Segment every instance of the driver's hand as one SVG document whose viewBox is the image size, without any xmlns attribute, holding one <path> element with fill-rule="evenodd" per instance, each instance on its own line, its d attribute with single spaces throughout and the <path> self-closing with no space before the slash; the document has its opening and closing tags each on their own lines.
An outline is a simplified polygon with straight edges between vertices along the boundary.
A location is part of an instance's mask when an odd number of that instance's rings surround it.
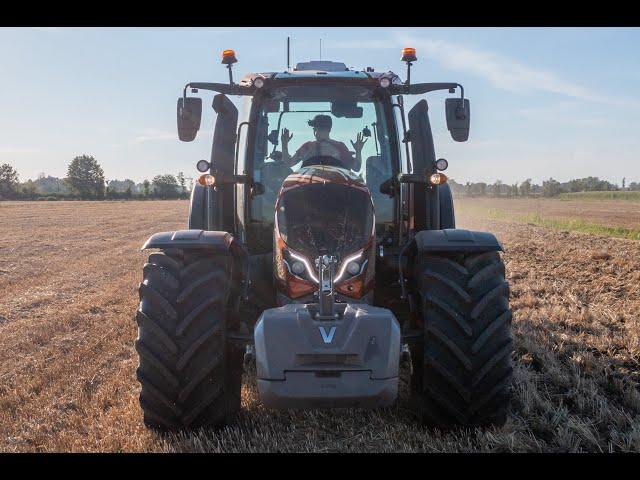
<svg viewBox="0 0 640 480">
<path fill-rule="evenodd" d="M 357 134 L 357 137 L 355 143 L 352 140 L 351 143 L 356 153 L 360 153 L 364 145 L 368 140 L 368 137 L 366 140 L 363 136 L 362 132 L 361 132 Z"/>
<path fill-rule="evenodd" d="M 293 135 L 294 134 L 290 134 L 289 130 L 286 128 L 284 128 L 281 134 L 281 139 L 283 146 L 289 145 L 288 144 L 291 139 L 292 139 Z"/>
</svg>

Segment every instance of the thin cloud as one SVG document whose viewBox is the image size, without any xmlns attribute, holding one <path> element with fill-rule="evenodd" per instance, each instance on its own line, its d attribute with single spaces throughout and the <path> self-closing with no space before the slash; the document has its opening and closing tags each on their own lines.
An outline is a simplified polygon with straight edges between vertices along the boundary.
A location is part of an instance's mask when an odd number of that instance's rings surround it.
<svg viewBox="0 0 640 480">
<path fill-rule="evenodd" d="M 534 91 L 553 93 L 581 100 L 617 106 L 638 106 L 638 102 L 615 98 L 600 94 L 573 82 L 561 78 L 555 73 L 530 66 L 490 51 L 476 49 L 440 40 L 434 40 L 413 37 L 403 34 L 395 34 L 396 40 L 399 44 L 412 44 L 427 56 L 436 60 L 448 68 L 466 72 L 485 79 L 495 87 L 517 93 L 536 92 Z"/>
<path fill-rule="evenodd" d="M 484 79 L 497 88 L 515 93 L 547 92 L 585 101 L 617 106 L 625 106 L 640 107 L 640 102 L 633 100 L 615 98 L 595 92 L 577 83 L 560 78 L 556 73 L 531 66 L 514 60 L 492 51 L 478 49 L 446 41 L 413 36 L 400 32 L 395 32 L 390 39 L 378 39 L 370 41 L 345 41 L 330 44 L 331 48 L 356 49 L 397 49 L 407 45 L 412 45 L 418 50 L 418 54 L 434 60 L 449 69 L 467 73 Z"/>
</svg>

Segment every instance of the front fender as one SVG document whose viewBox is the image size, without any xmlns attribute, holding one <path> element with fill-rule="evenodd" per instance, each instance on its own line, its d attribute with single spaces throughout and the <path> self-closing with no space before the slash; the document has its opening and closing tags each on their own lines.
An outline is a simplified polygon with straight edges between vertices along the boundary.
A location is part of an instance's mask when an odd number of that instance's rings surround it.
<svg viewBox="0 0 640 480">
<path fill-rule="evenodd" d="M 461 229 L 443 229 L 441 230 L 424 230 L 417 233 L 414 238 L 415 247 L 420 252 L 460 252 L 464 253 L 469 252 L 503 251 L 502 245 L 493 234 L 486 232 L 480 232 Z"/>
<path fill-rule="evenodd" d="M 177 248 L 180 249 L 204 249 L 220 255 L 244 255 L 244 248 L 235 239 L 230 233 L 222 231 L 210 231 L 195 229 L 161 232 L 152 235 L 142 246 L 141 250 L 152 248 L 167 249 Z"/>
</svg>

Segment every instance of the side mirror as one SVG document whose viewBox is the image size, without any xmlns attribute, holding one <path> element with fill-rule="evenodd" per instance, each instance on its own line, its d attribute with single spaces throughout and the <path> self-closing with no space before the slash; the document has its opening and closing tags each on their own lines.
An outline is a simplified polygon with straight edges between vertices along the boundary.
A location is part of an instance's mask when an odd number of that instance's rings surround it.
<svg viewBox="0 0 640 480">
<path fill-rule="evenodd" d="M 445 103 L 447 127 L 454 141 L 461 142 L 466 141 L 469 135 L 470 121 L 470 104 L 468 99 L 452 98 L 447 98 Z"/>
<path fill-rule="evenodd" d="M 202 110 L 202 99 L 195 97 L 179 97 L 177 104 L 177 116 L 178 136 L 181 141 L 189 142 L 194 140 L 200 127 Z"/>
</svg>

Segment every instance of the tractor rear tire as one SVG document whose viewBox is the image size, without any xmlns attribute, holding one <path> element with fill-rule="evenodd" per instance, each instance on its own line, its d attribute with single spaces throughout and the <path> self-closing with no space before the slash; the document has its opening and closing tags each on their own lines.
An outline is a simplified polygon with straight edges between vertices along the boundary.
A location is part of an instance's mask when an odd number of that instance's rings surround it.
<svg viewBox="0 0 640 480">
<path fill-rule="evenodd" d="M 512 367 L 511 358 L 513 343 L 510 330 L 512 315 L 509 305 L 509 286 L 505 279 L 505 267 L 498 251 L 468 254 L 425 254 L 418 257 L 417 287 L 421 303 L 424 334 L 424 344 L 414 344 L 411 352 L 413 369 L 411 380 L 412 396 L 424 423 L 445 429 L 455 426 L 475 427 L 494 425 L 500 426 L 505 423 L 511 394 Z"/>
<path fill-rule="evenodd" d="M 148 261 L 145 265 L 143 281 L 139 287 L 140 302 L 136 317 L 138 325 L 138 336 L 135 346 L 139 356 L 139 366 L 136 373 L 141 386 L 140 402 L 146 426 L 160 430 L 178 430 L 202 427 L 218 427 L 231 423 L 240 408 L 240 397 L 243 351 L 227 341 L 228 305 L 231 294 L 232 258 L 187 250 L 172 249 L 150 254 Z"/>
</svg>

